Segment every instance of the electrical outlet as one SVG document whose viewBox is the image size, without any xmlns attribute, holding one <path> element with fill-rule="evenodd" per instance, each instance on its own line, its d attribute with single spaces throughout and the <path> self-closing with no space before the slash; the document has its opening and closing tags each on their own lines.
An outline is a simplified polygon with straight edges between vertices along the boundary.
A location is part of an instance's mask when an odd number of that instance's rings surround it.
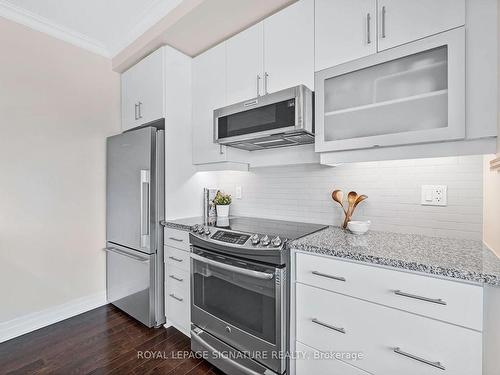
<svg viewBox="0 0 500 375">
<path fill-rule="evenodd" d="M 421 194 L 421 205 L 440 206 L 447 206 L 447 185 L 422 185 Z"/>
<path fill-rule="evenodd" d="M 240 186 L 236 186 L 235 189 L 235 198 L 238 199 L 242 199 L 242 187 Z"/>
</svg>

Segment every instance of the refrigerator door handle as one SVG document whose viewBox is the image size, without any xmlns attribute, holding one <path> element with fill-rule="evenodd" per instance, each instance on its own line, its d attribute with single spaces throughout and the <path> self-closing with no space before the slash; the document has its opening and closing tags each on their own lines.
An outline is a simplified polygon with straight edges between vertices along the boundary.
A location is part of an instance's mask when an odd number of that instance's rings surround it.
<svg viewBox="0 0 500 375">
<path fill-rule="evenodd" d="M 135 256 L 132 255 L 115 248 L 111 247 L 107 247 L 107 248 L 102 249 L 107 252 L 111 252 L 128 257 L 134 260 L 145 263 L 149 262 L 149 258 L 143 258 Z"/>
<path fill-rule="evenodd" d="M 150 170 L 141 170 L 140 173 L 140 226 L 141 246 L 145 248 L 149 248 L 150 230 L 149 218 L 150 214 Z"/>
</svg>

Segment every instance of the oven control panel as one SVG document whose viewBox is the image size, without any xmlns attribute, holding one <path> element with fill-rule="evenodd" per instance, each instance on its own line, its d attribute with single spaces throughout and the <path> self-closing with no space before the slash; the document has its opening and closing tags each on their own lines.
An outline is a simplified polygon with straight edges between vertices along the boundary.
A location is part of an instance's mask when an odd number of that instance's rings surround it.
<svg viewBox="0 0 500 375">
<path fill-rule="evenodd" d="M 213 239 L 219 241 L 237 245 L 244 245 L 250 237 L 250 235 L 219 230 L 218 230 L 210 237 Z"/>
<path fill-rule="evenodd" d="M 272 236 L 264 234 L 252 234 L 233 231 L 224 229 L 220 229 L 201 225 L 196 225 L 191 228 L 192 233 L 203 240 L 214 241 L 226 243 L 235 246 L 249 248 L 257 250 L 282 250 L 287 240 L 286 238 L 280 238 L 280 236 Z"/>
</svg>

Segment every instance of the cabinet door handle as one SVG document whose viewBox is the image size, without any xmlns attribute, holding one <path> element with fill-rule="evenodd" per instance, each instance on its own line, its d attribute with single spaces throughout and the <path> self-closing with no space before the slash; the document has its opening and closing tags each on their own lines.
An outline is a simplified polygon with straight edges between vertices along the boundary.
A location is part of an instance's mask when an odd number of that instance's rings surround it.
<svg viewBox="0 0 500 375">
<path fill-rule="evenodd" d="M 336 276 L 323 273 L 322 273 L 318 271 L 312 271 L 312 274 L 323 277 L 339 281 L 345 282 L 346 280 L 344 277 Z"/>
<path fill-rule="evenodd" d="M 382 6 L 382 12 L 381 10 L 382 16 L 381 33 L 381 37 L 384 38 L 386 37 L 386 7 L 384 6 Z"/>
<path fill-rule="evenodd" d="M 269 74 L 266 72 L 265 71 L 264 78 L 264 94 L 268 94 L 268 82 Z"/>
<path fill-rule="evenodd" d="M 135 117 L 134 115 L 136 121 L 138 118 L 138 113 L 137 115 L 138 111 L 138 105 L 139 104 L 135 103 Z"/>
<path fill-rule="evenodd" d="M 260 83 L 261 77 L 258 73 L 257 75 L 257 95 L 255 96 L 259 97 L 260 95 Z"/>
<path fill-rule="evenodd" d="M 371 17 L 370 13 L 367 13 L 366 17 L 367 29 L 367 44 L 371 44 Z"/>
<path fill-rule="evenodd" d="M 434 362 L 423 358 L 412 354 L 401 350 L 399 347 L 395 347 L 393 350 L 395 354 L 401 355 L 406 357 L 417 361 L 428 365 L 442 370 L 446 370 L 446 368 L 438 361 L 439 362 Z"/>
<path fill-rule="evenodd" d="M 141 119 L 143 117 L 141 113 L 141 107 L 143 103 L 142 102 L 138 102 L 138 119 Z"/>
<path fill-rule="evenodd" d="M 321 321 L 316 318 L 314 318 L 313 317 L 312 322 L 319 325 L 330 329 L 340 333 L 345 334 L 346 332 L 344 328 L 334 326 L 327 323 Z"/>
<path fill-rule="evenodd" d="M 416 299 L 428 302 L 443 305 L 447 305 L 447 302 L 441 299 L 435 299 L 417 295 L 404 292 L 400 290 L 396 290 L 395 289 L 394 294 L 405 297 Z"/>
<path fill-rule="evenodd" d="M 177 281 L 182 282 L 183 282 L 183 279 L 181 278 L 179 278 L 173 275 L 169 275 L 169 277 Z"/>
<path fill-rule="evenodd" d="M 169 239 L 177 242 L 185 242 L 181 239 L 180 239 L 173 237 L 169 237 Z"/>
<path fill-rule="evenodd" d="M 180 302 L 184 301 L 182 300 L 184 299 L 176 296 L 174 295 L 176 294 L 169 294 L 170 297 Z"/>
<path fill-rule="evenodd" d="M 168 258 L 173 260 L 177 262 L 181 262 L 184 260 L 182 259 L 171 256 L 168 257 Z"/>
</svg>

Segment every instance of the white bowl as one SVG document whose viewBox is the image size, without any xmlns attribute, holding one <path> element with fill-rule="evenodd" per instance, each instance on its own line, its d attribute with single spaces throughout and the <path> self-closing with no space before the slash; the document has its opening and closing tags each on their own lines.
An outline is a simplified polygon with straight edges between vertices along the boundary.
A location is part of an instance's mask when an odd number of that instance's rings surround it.
<svg viewBox="0 0 500 375">
<path fill-rule="evenodd" d="M 366 233 L 369 229 L 371 222 L 371 221 L 367 220 L 369 221 L 349 221 L 347 226 L 350 231 L 354 234 L 358 234 L 357 235 Z"/>
</svg>

